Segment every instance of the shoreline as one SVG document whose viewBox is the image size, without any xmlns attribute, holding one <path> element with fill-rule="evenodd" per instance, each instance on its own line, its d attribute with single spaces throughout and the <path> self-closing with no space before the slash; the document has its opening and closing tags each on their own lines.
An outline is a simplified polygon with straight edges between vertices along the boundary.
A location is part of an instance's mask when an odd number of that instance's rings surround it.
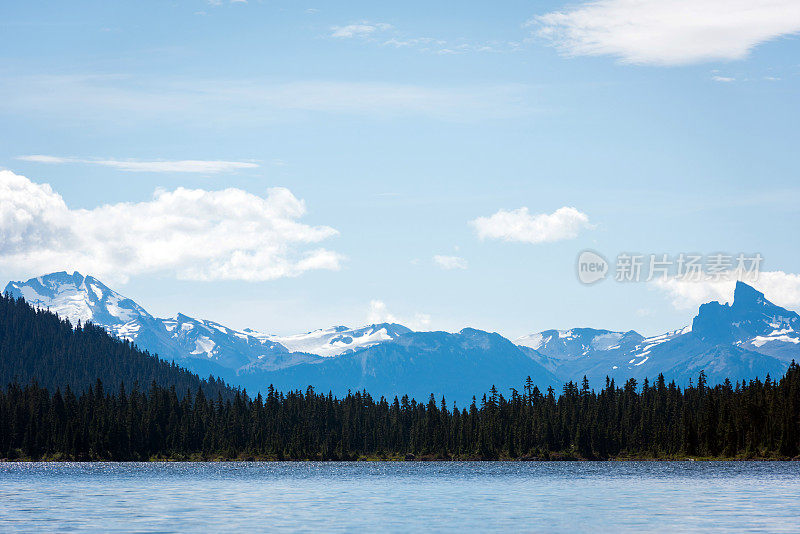
<svg viewBox="0 0 800 534">
<path fill-rule="evenodd" d="M 50 463 L 54 464 L 65 463 L 130 463 L 248 463 L 329 463 L 333 464 L 344 463 L 467 463 L 471 462 L 518 463 L 562 463 L 571 462 L 575 463 L 648 462 L 743 462 L 800 462 L 800 457 L 759 457 L 747 458 L 735 457 L 731 458 L 725 457 L 621 457 L 602 459 L 589 459 L 573 457 L 567 457 L 554 459 L 536 458 L 497 459 L 475 458 L 378 458 L 336 459 L 286 459 L 245 457 L 247 458 L 154 458 L 144 460 L 128 459 L 124 460 L 104 459 L 90 459 L 52 458 L 42 459 L 20 458 L 14 459 L 0 458 L 0 464 L 21 463 Z"/>
</svg>

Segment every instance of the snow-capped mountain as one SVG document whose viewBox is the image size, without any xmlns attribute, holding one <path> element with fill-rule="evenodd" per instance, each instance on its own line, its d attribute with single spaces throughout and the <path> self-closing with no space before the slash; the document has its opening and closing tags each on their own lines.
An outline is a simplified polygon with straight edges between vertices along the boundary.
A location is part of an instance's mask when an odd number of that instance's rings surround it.
<svg viewBox="0 0 800 534">
<path fill-rule="evenodd" d="M 275 352 L 288 352 L 285 348 L 274 343 L 257 339 L 224 327 L 210 321 L 201 321 L 179 314 L 174 318 L 163 319 L 154 317 L 132 300 L 112 290 L 93 277 L 74 273 L 59 272 L 31 279 L 25 282 L 9 282 L 4 292 L 16 297 L 22 297 L 34 306 L 47 309 L 75 324 L 89 321 L 104 328 L 113 335 L 128 340 L 149 351 L 159 354 L 162 358 L 181 362 L 187 359 L 204 359 L 212 362 L 212 369 L 218 366 L 233 368 L 246 364 L 254 358 L 265 357 Z"/>
<path fill-rule="evenodd" d="M 262 390 L 271 383 L 283 390 L 312 386 L 339 394 L 364 387 L 374 396 L 407 393 L 426 398 L 432 391 L 462 404 L 492 385 L 519 388 L 528 375 L 542 389 L 587 376 L 593 386 L 601 386 L 608 376 L 619 383 L 629 379 L 655 378 L 659 373 L 683 386 L 704 370 L 710 383 L 781 375 L 792 359 L 800 360 L 800 315 L 770 303 L 758 290 L 738 282 L 732 305 L 710 303 L 702 305 L 691 326 L 647 338 L 638 333 L 585 328 L 546 330 L 511 341 L 499 335 L 468 328 L 456 333 L 438 332 L 415 332 L 399 324 L 378 324 L 355 328 L 339 326 L 286 336 L 230 328 L 213 321 L 196 319 L 180 313 L 171 318 L 156 318 L 136 303 L 90 276 L 60 272 L 6 285 L 5 292 L 52 311 L 73 323 L 90 321 L 107 329 L 110 333 L 204 376 L 214 374 L 251 391 Z"/>
<path fill-rule="evenodd" d="M 119 337 L 130 339 L 136 336 L 136 329 L 133 323 L 142 318 L 153 318 L 146 311 L 133 301 L 115 292 L 91 276 L 83 276 L 77 272 L 71 274 L 59 272 L 21 282 L 9 282 L 4 292 L 24 299 L 35 307 L 49 309 L 63 318 L 67 318 L 74 324 L 90 321 L 105 326 Z"/>
</svg>

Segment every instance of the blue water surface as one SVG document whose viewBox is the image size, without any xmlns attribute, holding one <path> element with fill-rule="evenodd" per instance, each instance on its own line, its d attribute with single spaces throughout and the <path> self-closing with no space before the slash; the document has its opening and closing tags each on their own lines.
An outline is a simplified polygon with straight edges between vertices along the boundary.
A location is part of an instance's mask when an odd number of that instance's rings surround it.
<svg viewBox="0 0 800 534">
<path fill-rule="evenodd" d="M 0 532 L 188 532 L 319 531 L 352 532 L 377 531 L 541 532 L 698 531 L 735 531 L 800 532 L 800 462 L 480 462 L 234 463 L 0 463 Z"/>
</svg>

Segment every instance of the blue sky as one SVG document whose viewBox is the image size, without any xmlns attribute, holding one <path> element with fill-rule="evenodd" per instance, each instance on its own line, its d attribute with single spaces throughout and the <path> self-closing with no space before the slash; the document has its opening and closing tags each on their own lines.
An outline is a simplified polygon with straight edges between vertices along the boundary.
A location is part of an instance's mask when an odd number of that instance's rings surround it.
<svg viewBox="0 0 800 534">
<path fill-rule="evenodd" d="M 159 316 L 183 314 L 280 334 L 391 318 L 418 328 L 456 330 L 469 325 L 513 337 L 548 328 L 589 326 L 657 333 L 690 322 L 696 304 L 710 297 L 727 298 L 732 282 L 668 284 L 603 282 L 587 287 L 578 282 L 574 267 L 579 251 L 592 248 L 612 260 L 621 252 L 664 254 L 761 253 L 767 277 L 757 287 L 788 308 L 800 308 L 800 270 L 797 150 L 800 115 L 800 9 L 794 1 L 646 0 L 635 8 L 621 0 L 589 4 L 552 2 L 459 2 L 383 4 L 371 2 L 7 2 L 0 6 L 0 165 L 7 183 L 0 191 L 0 275 L 4 280 L 26 278 L 54 270 L 77 270 L 94 275 Z"/>
</svg>

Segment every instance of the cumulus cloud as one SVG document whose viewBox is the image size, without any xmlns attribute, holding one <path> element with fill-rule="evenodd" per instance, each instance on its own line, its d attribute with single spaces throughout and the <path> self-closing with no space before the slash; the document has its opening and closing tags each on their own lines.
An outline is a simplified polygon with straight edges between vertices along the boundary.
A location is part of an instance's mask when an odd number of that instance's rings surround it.
<svg viewBox="0 0 800 534">
<path fill-rule="evenodd" d="M 306 205 L 286 188 L 270 188 L 264 197 L 233 188 L 217 191 L 179 188 L 173 191 L 157 190 L 151 200 L 143 202 L 110 204 L 91 209 L 73 209 L 47 184 L 39 184 L 10 171 L 0 171 L 0 266 L 24 274 L 73 269 L 111 279 L 124 280 L 131 275 L 142 273 L 162 273 L 183 279 L 202 280 L 268 280 L 299 275 L 306 271 L 321 269 L 338 270 L 342 259 L 342 255 L 315 245 L 339 233 L 329 226 L 312 226 L 298 222 L 306 213 Z"/>
<path fill-rule="evenodd" d="M 330 37 L 343 38 L 368 37 L 378 32 L 387 30 L 392 28 L 391 24 L 383 23 L 372 23 L 364 20 L 363 22 L 341 26 L 335 26 L 331 28 L 332 32 Z"/>
<path fill-rule="evenodd" d="M 387 323 L 395 323 L 404 325 L 413 330 L 423 330 L 429 327 L 431 320 L 430 315 L 422 313 L 415 313 L 413 317 L 409 318 L 400 318 L 389 312 L 385 303 L 380 300 L 372 300 L 369 306 L 369 310 L 367 318 L 368 323 L 372 324 Z"/>
<path fill-rule="evenodd" d="M 242 169 L 258 168 L 258 164 L 251 162 L 247 162 L 212 160 L 178 160 L 166 161 L 162 160 L 150 161 L 103 159 L 88 159 L 42 155 L 27 155 L 16 157 L 19 160 L 38 163 L 55 164 L 75 163 L 104 166 L 130 172 L 158 172 L 194 173 L 213 174 L 230 172 Z"/>
<path fill-rule="evenodd" d="M 783 36 L 800 32 L 800 3 L 796 0 L 599 0 L 584 3 L 572 8 L 535 17 L 528 24 L 534 26 L 538 35 L 549 40 L 568 55 L 610 55 L 618 57 L 624 62 L 636 64 L 676 65 L 718 60 L 735 60 L 744 58 L 758 44 Z"/>
<path fill-rule="evenodd" d="M 458 256 L 442 255 L 435 255 L 433 258 L 434 263 L 443 270 L 450 270 L 459 269 L 463 270 L 468 268 L 468 263 L 466 259 Z"/>
<path fill-rule="evenodd" d="M 732 302 L 736 280 L 744 277 L 734 270 L 723 274 L 719 280 L 690 280 L 676 276 L 655 279 L 650 283 L 657 289 L 664 292 L 670 299 L 673 306 L 679 309 L 695 309 L 701 304 L 711 301 Z M 764 293 L 766 298 L 779 306 L 792 308 L 800 306 L 800 274 L 788 273 L 781 271 L 765 271 L 759 273 L 757 279 L 753 280 L 747 277 L 744 281 Z"/>
<path fill-rule="evenodd" d="M 550 214 L 530 214 L 526 206 L 515 210 L 500 210 L 489 217 L 478 217 L 470 222 L 480 239 L 500 239 L 506 241 L 523 242 L 532 244 L 557 241 L 576 238 L 582 230 L 592 228 L 588 216 L 575 208 L 565 206 Z"/>
</svg>

